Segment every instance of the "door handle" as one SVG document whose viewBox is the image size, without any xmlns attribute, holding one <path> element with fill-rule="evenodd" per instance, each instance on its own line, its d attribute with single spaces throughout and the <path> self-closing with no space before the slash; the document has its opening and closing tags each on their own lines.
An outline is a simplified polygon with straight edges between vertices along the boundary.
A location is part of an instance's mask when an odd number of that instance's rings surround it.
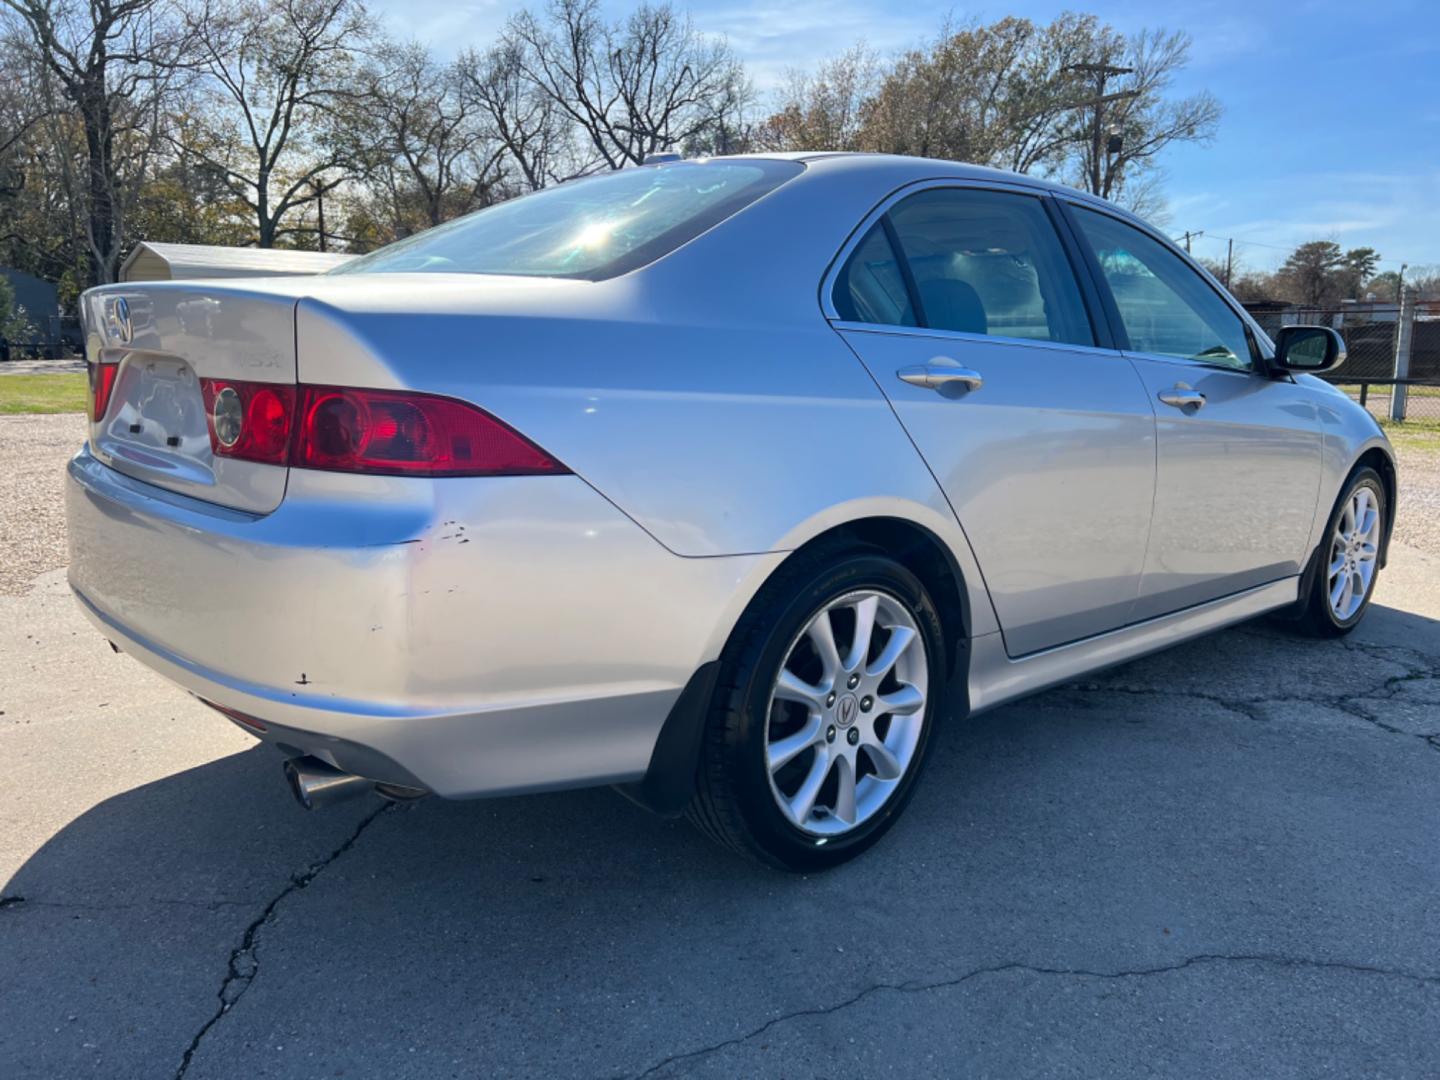
<svg viewBox="0 0 1440 1080">
<path fill-rule="evenodd" d="M 1183 383 L 1179 383 L 1174 388 L 1160 392 L 1157 396 L 1162 403 L 1183 410 L 1189 409 L 1197 410 L 1205 405 L 1206 399 L 1205 395 Z"/>
<path fill-rule="evenodd" d="M 955 361 L 947 357 L 935 357 L 925 364 L 904 367 L 897 371 L 897 376 L 908 384 L 938 391 L 953 387 L 973 391 L 980 389 L 983 384 L 983 378 L 978 372 L 961 366 Z"/>
</svg>

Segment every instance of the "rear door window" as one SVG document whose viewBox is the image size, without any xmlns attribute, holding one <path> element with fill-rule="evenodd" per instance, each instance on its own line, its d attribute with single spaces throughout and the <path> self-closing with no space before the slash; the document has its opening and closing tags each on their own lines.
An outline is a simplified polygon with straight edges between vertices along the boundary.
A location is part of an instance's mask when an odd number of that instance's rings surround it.
<svg viewBox="0 0 1440 1080">
<path fill-rule="evenodd" d="M 1076 276 L 1040 198 L 1022 194 L 966 188 L 937 188 L 923 191 L 901 201 L 888 214 L 913 277 L 924 325 L 937 329 L 1027 340 L 1094 345 L 1095 340 Z"/>
</svg>

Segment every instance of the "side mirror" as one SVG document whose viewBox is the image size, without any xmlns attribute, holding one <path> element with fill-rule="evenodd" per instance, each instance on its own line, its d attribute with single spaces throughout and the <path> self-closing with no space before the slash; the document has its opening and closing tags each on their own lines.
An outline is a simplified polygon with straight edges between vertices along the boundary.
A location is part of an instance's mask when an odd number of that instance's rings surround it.
<svg viewBox="0 0 1440 1080">
<path fill-rule="evenodd" d="M 1343 338 L 1332 328 L 1320 326 L 1285 326 L 1280 328 L 1275 339 L 1276 351 L 1272 366 L 1285 371 L 1322 374 L 1340 367 L 1348 357 Z"/>
</svg>

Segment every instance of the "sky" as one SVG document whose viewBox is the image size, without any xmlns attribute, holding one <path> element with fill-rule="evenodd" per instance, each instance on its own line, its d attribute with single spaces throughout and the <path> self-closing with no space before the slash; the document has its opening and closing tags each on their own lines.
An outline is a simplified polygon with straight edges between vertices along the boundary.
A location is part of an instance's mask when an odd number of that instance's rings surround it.
<svg viewBox="0 0 1440 1080">
<path fill-rule="evenodd" d="M 988 21 L 1012 14 L 1046 22 L 1065 8 L 1093 13 L 1126 33 L 1149 27 L 1184 30 L 1194 38 L 1190 62 L 1175 84 L 1179 95 L 1209 89 L 1225 108 L 1216 140 L 1205 146 L 1173 146 L 1163 157 L 1166 228 L 1173 233 L 1204 231 L 1193 243 L 1195 255 L 1223 259 L 1231 237 L 1239 265 L 1252 270 L 1271 270 L 1300 242 L 1317 238 L 1379 250 L 1382 269 L 1440 264 L 1440 0 L 1171 0 L 1098 0 L 1057 3 L 1028 0 L 969 3 L 879 0 L 675 0 L 704 32 L 725 36 L 746 64 L 760 91 L 776 87 L 791 68 L 804 68 L 862 41 L 883 55 L 915 44 L 932 35 L 947 15 Z M 519 0 L 369 0 L 397 36 L 413 36 L 443 55 L 490 42 Z M 627 0 L 606 0 L 607 10 L 621 15 L 632 6 Z"/>
</svg>

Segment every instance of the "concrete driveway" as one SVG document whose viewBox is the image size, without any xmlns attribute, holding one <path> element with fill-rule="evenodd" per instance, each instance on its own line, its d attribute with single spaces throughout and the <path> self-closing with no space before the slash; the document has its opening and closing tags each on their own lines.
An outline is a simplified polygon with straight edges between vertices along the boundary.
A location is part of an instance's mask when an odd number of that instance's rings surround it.
<svg viewBox="0 0 1440 1080">
<path fill-rule="evenodd" d="M 0 597 L 0 1077 L 23 1077 L 884 1076 L 1437 1076 L 1440 1063 L 1440 557 L 1398 547 L 1364 629 L 1341 644 L 1296 640 L 1264 623 L 1250 624 L 941 731 L 929 772 L 904 820 L 877 851 L 828 876 L 792 878 L 739 863 L 678 823 L 652 818 L 606 790 L 463 804 L 354 804 L 307 816 L 288 799 L 276 755 L 109 647 L 83 621 L 54 570 L 25 595 Z"/>
</svg>

